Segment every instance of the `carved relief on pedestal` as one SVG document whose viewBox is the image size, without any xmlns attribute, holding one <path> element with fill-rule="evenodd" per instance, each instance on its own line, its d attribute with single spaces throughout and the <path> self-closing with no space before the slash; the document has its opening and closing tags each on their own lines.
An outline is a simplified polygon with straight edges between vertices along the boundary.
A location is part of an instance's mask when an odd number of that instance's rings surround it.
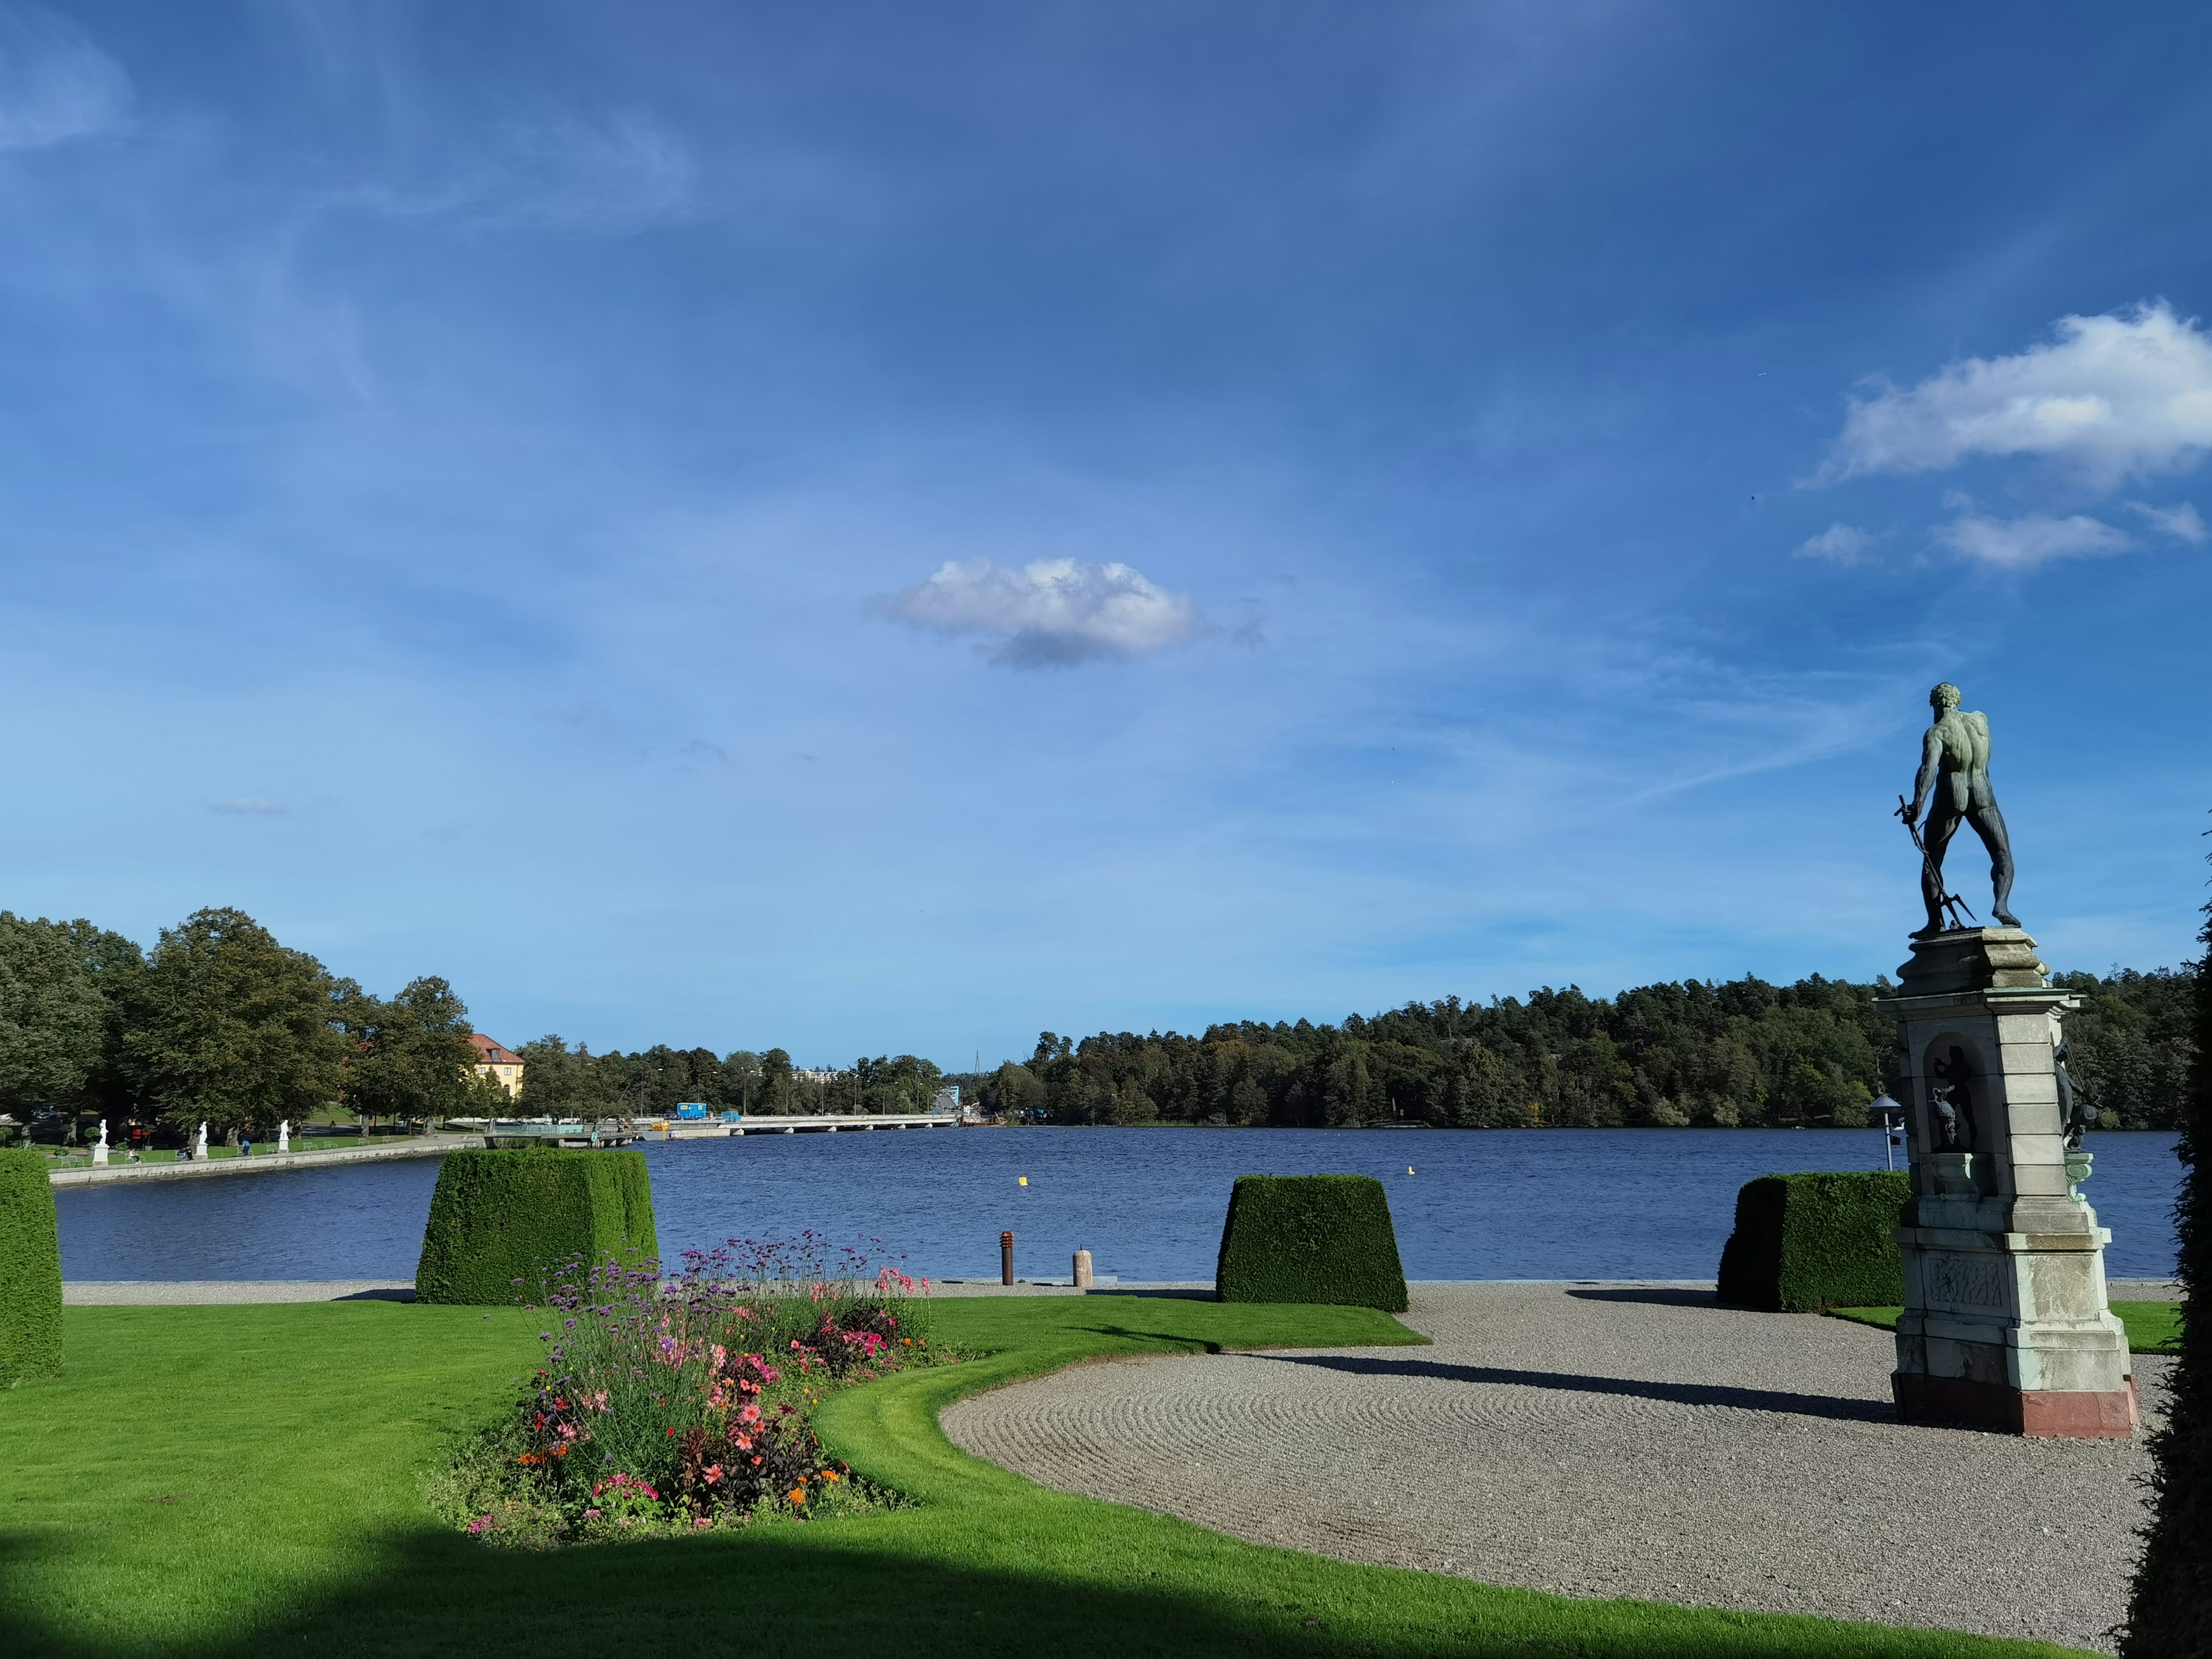
<svg viewBox="0 0 2212 1659">
<path fill-rule="evenodd" d="M 1976 1255 L 1929 1253 L 1922 1258 L 1922 1273 L 1927 1300 L 1931 1304 L 1990 1308 L 2006 1306 L 2006 1277 L 2002 1264 L 1996 1258 Z"/>
</svg>

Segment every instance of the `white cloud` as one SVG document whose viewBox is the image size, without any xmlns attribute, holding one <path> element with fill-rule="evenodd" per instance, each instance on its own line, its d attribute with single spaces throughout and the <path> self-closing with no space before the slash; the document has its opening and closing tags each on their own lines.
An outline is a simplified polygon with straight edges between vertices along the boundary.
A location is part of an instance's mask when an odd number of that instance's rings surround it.
<svg viewBox="0 0 2212 1659">
<path fill-rule="evenodd" d="M 0 150 L 35 149 L 121 130 L 126 124 L 132 88 L 125 70 L 73 23 L 40 9 L 17 8 L 0 11 Z"/>
<path fill-rule="evenodd" d="M 1922 472 L 1948 468 L 1972 456 L 2032 455 L 2062 463 L 2099 488 L 2109 489 L 2124 478 L 2192 465 L 2212 442 L 2212 336 L 2160 301 L 2116 314 L 2064 317 L 2054 327 L 2054 337 L 2014 356 L 1956 362 L 1910 389 L 1890 387 L 1853 403 L 1833 449 L 1812 483 L 1828 483 L 1866 474 Z"/>
<path fill-rule="evenodd" d="M 1099 658 L 1132 658 L 1147 655 L 1193 637 L 1201 624 L 1189 597 L 1166 592 L 1126 563 L 1086 563 L 1071 559 L 1039 560 L 1018 571 L 979 557 L 963 562 L 948 562 L 927 580 L 871 602 L 872 613 L 947 635 L 981 635 L 1000 641 L 989 659 L 1015 667 L 1066 665 Z"/>
<path fill-rule="evenodd" d="M 1967 557 L 1994 568 L 2022 570 L 2067 557 L 2108 556 L 2124 551 L 2131 544 L 2128 535 L 2113 526 L 2082 514 L 2057 518 L 2033 513 L 2015 520 L 2003 520 L 1964 511 L 1955 520 L 1936 529 L 1936 539 Z"/>
<path fill-rule="evenodd" d="M 211 810 L 229 814 L 253 816 L 282 815 L 286 810 L 280 802 L 258 797 L 238 797 L 210 802 Z"/>
<path fill-rule="evenodd" d="M 1821 560 L 1841 565 L 1851 565 L 1863 562 L 1875 538 L 1862 528 L 1838 521 L 1799 545 L 1793 556 Z"/>
<path fill-rule="evenodd" d="M 2130 501 L 2124 504 L 2127 509 L 2142 516 L 2158 532 L 2192 544 L 2203 544 L 2208 538 L 2208 527 L 2193 503 L 2185 502 L 2169 507 L 2160 507 L 2140 501 Z"/>
</svg>

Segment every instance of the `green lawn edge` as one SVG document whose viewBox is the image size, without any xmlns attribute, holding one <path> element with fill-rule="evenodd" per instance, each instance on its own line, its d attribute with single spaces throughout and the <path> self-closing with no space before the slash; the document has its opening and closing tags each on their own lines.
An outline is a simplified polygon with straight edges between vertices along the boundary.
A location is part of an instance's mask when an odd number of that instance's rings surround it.
<svg viewBox="0 0 2212 1659">
<path fill-rule="evenodd" d="M 2127 1334 L 2131 1353 L 2170 1356 L 2178 1353 L 2180 1334 L 2180 1304 L 2177 1301 L 2114 1301 L 2109 1304 L 2111 1311 L 2119 1317 Z M 1893 1331 L 1903 1309 L 1893 1307 L 1835 1308 L 1826 1310 L 1828 1316 Z"/>
<path fill-rule="evenodd" d="M 495 1413 L 536 1353 L 539 1321 L 520 1312 L 374 1302 L 232 1308 L 72 1308 L 64 1376 L 0 1393 L 0 1650 L 13 1656 L 422 1655 L 474 1652 L 809 1655 L 878 1644 L 907 1656 L 1018 1654 L 1620 1656 L 2051 1656 L 2049 1645 L 1809 1619 L 1565 1598 L 1249 1545 L 1175 1519 L 1040 1487 L 952 1448 L 937 1419 L 949 1401 L 1075 1363 L 1218 1347 L 1354 1345 L 1420 1340 L 1371 1310 L 1101 1297 L 944 1302 L 930 1316 L 937 1337 L 983 1358 L 907 1373 L 832 1396 L 821 1423 L 834 1451 L 918 1500 L 899 1510 L 822 1524 L 782 1522 L 689 1539 L 532 1556 L 489 1549 L 440 1525 L 424 1507 L 423 1480 L 456 1437 Z"/>
</svg>

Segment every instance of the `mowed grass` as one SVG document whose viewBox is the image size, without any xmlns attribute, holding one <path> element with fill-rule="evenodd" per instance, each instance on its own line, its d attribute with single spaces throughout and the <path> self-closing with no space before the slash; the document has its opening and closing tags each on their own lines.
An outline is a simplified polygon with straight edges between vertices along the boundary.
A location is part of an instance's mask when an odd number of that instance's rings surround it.
<svg viewBox="0 0 2212 1659">
<path fill-rule="evenodd" d="M 2115 1301 L 2109 1304 L 2111 1311 L 2119 1317 L 2127 1334 L 2131 1352 L 2153 1355 L 2178 1353 L 2181 1332 L 2180 1304 L 2174 1301 Z M 1893 1307 L 1840 1308 L 1829 1310 L 1833 1317 L 1893 1330 L 1903 1309 Z"/>
<path fill-rule="evenodd" d="M 529 1556 L 489 1549 L 441 1526 L 425 1509 L 422 1482 L 453 1439 L 495 1413 L 537 1352 L 538 1319 L 522 1313 L 370 1302 L 256 1307 L 70 1309 L 65 1376 L 0 1393 L 0 1650 L 11 1655 L 809 1654 L 876 1650 L 913 1655 L 2022 1656 L 2060 1651 L 2035 1644 L 1792 1618 L 1571 1600 L 1250 1546 L 1167 1517 L 1044 1490 L 957 1451 L 937 1428 L 937 1408 L 960 1395 L 1091 1358 L 1231 1346 L 1358 1345 L 1417 1340 L 1387 1316 L 1362 1310 L 1217 1304 L 1168 1298 L 1099 1297 L 947 1300 L 932 1310 L 937 1339 L 990 1357 L 890 1378 L 832 1397 L 820 1419 L 831 1452 L 919 1500 L 913 1506 L 831 1523 L 781 1522 L 699 1538 Z"/>
</svg>

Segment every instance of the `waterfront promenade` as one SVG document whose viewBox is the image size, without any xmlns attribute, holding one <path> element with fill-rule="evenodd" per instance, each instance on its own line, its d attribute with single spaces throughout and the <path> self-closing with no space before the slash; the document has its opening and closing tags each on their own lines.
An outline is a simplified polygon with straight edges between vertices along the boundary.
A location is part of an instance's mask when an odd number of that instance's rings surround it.
<svg viewBox="0 0 2212 1659">
<path fill-rule="evenodd" d="M 58 1188 L 248 1175 L 284 1170 L 319 1169 L 349 1164 L 441 1156 L 459 1147 L 483 1146 L 481 1133 L 395 1139 L 383 1144 L 327 1151 L 258 1152 L 249 1157 L 230 1157 L 126 1163 L 118 1149 L 108 1165 L 76 1165 L 52 1171 L 49 1180 Z"/>
<path fill-rule="evenodd" d="M 1747 1313 L 1716 1307 L 1710 1286 L 1422 1282 L 1404 1322 L 1435 1340 L 1431 1348 L 1228 1353 L 1085 1365 L 960 1401 L 943 1413 L 947 1434 L 964 1449 L 1046 1485 L 1176 1516 L 1253 1541 L 1550 1591 L 1944 1627 L 2104 1648 L 2122 1613 L 2143 1510 L 2142 1443 L 2056 1442 L 1897 1425 L 1888 1395 L 1893 1342 L 1886 1332 L 1815 1316 Z M 2167 1360 L 2136 1357 L 2145 1419 L 2160 1418 Z M 2158 1285 L 2119 1285 L 2115 1295 L 2160 1295 Z"/>
</svg>

